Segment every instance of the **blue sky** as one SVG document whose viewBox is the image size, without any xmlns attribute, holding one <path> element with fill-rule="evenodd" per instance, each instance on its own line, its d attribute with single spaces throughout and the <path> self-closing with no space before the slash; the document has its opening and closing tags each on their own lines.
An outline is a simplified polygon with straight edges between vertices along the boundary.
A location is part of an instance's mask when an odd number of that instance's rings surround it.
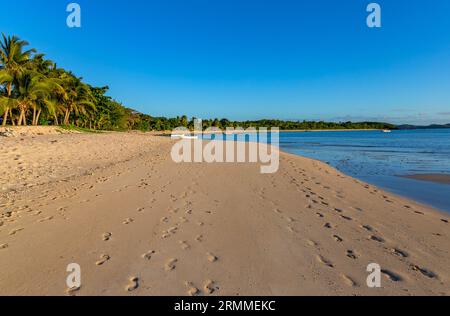
<svg viewBox="0 0 450 316">
<path fill-rule="evenodd" d="M 0 0 L 0 32 L 16 34 L 63 67 L 70 69 L 93 85 L 109 85 L 111 95 L 128 106 L 152 115 L 174 116 L 183 114 L 200 117 L 225 117 L 238 120 L 268 118 L 294 119 L 353 120 L 382 120 L 397 123 L 450 123 L 450 0 L 401 0 L 377 1 L 382 7 L 382 29 L 369 29 L 366 25 L 366 5 L 372 1 L 354 0 L 157 0 L 77 0 L 82 9 L 82 28 L 70 30 L 66 25 L 66 5 L 73 1 L 57 0 L 18 0 L 10 1 Z"/>
</svg>

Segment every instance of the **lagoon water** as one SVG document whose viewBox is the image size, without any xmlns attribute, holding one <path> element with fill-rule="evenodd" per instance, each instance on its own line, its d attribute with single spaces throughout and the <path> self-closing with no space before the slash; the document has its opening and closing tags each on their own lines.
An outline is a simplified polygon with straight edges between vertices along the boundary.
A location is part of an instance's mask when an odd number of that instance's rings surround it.
<svg viewBox="0 0 450 316">
<path fill-rule="evenodd" d="M 280 148 L 287 152 L 298 154 L 323 161 L 328 163 L 344 173 L 392 192 L 411 198 L 428 205 L 450 212 L 450 185 L 403 178 L 404 175 L 421 174 L 450 174 L 450 129 L 425 129 L 421 130 L 410 130 L 392 131 L 392 133 L 383 133 L 379 131 L 311 132 L 302 133 L 284 132 L 280 133 Z"/>
<path fill-rule="evenodd" d="M 346 174 L 384 189 L 445 211 L 450 212 L 450 185 L 446 184 L 408 179 L 400 176 L 416 174 L 450 174 L 450 129 L 424 129 L 422 130 L 412 130 L 392 131 L 392 133 L 383 133 L 379 131 L 288 132 L 280 132 L 280 148 L 287 152 L 304 156 L 326 162 Z"/>
</svg>

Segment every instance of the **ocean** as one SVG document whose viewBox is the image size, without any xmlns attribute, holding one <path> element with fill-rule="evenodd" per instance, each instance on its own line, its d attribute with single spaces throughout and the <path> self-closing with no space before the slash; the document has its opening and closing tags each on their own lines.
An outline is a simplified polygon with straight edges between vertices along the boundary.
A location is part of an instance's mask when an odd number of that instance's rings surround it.
<svg viewBox="0 0 450 316">
<path fill-rule="evenodd" d="M 379 131 L 308 132 L 304 133 L 288 132 L 280 132 L 280 148 L 284 151 L 324 161 L 346 174 L 377 186 L 391 192 L 404 196 L 445 211 L 450 212 L 450 185 L 404 178 L 402 176 L 417 174 L 450 174 L 450 129 L 424 129 L 422 130 L 403 130 L 386 133 Z"/>
</svg>

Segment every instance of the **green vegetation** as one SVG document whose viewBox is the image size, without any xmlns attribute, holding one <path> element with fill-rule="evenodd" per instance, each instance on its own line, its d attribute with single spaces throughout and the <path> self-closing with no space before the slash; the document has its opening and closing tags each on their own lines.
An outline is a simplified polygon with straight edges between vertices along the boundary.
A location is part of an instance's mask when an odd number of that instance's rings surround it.
<svg viewBox="0 0 450 316">
<path fill-rule="evenodd" d="M 71 72 L 57 67 L 54 62 L 46 59 L 44 54 L 37 53 L 35 49 L 26 49 L 28 43 L 15 36 L 11 37 L 3 34 L 0 43 L 0 118 L 3 126 L 7 124 L 14 125 L 61 125 L 71 129 L 77 129 L 81 131 L 94 130 L 124 130 L 159 131 L 170 130 L 182 126 L 193 130 L 194 124 L 194 118 L 190 119 L 184 116 L 174 118 L 154 117 L 127 108 L 107 95 L 108 87 L 92 87 Z M 359 129 L 395 129 L 393 125 L 382 123 L 369 122 L 355 123 L 350 122 L 340 123 L 296 121 L 266 120 L 238 122 L 225 119 L 216 119 L 212 120 L 203 120 L 203 128 L 216 127 L 223 129 L 230 127 L 278 127 L 282 130 Z"/>
</svg>

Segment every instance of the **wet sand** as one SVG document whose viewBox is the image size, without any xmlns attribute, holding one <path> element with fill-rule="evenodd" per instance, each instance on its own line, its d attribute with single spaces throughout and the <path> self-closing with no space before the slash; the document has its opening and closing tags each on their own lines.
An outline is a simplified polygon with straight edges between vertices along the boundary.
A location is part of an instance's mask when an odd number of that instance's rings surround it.
<svg viewBox="0 0 450 316">
<path fill-rule="evenodd" d="M 411 175 L 403 176 L 406 178 L 424 181 L 446 184 L 450 184 L 450 174 L 414 174 L 416 175 Z"/>
</svg>

